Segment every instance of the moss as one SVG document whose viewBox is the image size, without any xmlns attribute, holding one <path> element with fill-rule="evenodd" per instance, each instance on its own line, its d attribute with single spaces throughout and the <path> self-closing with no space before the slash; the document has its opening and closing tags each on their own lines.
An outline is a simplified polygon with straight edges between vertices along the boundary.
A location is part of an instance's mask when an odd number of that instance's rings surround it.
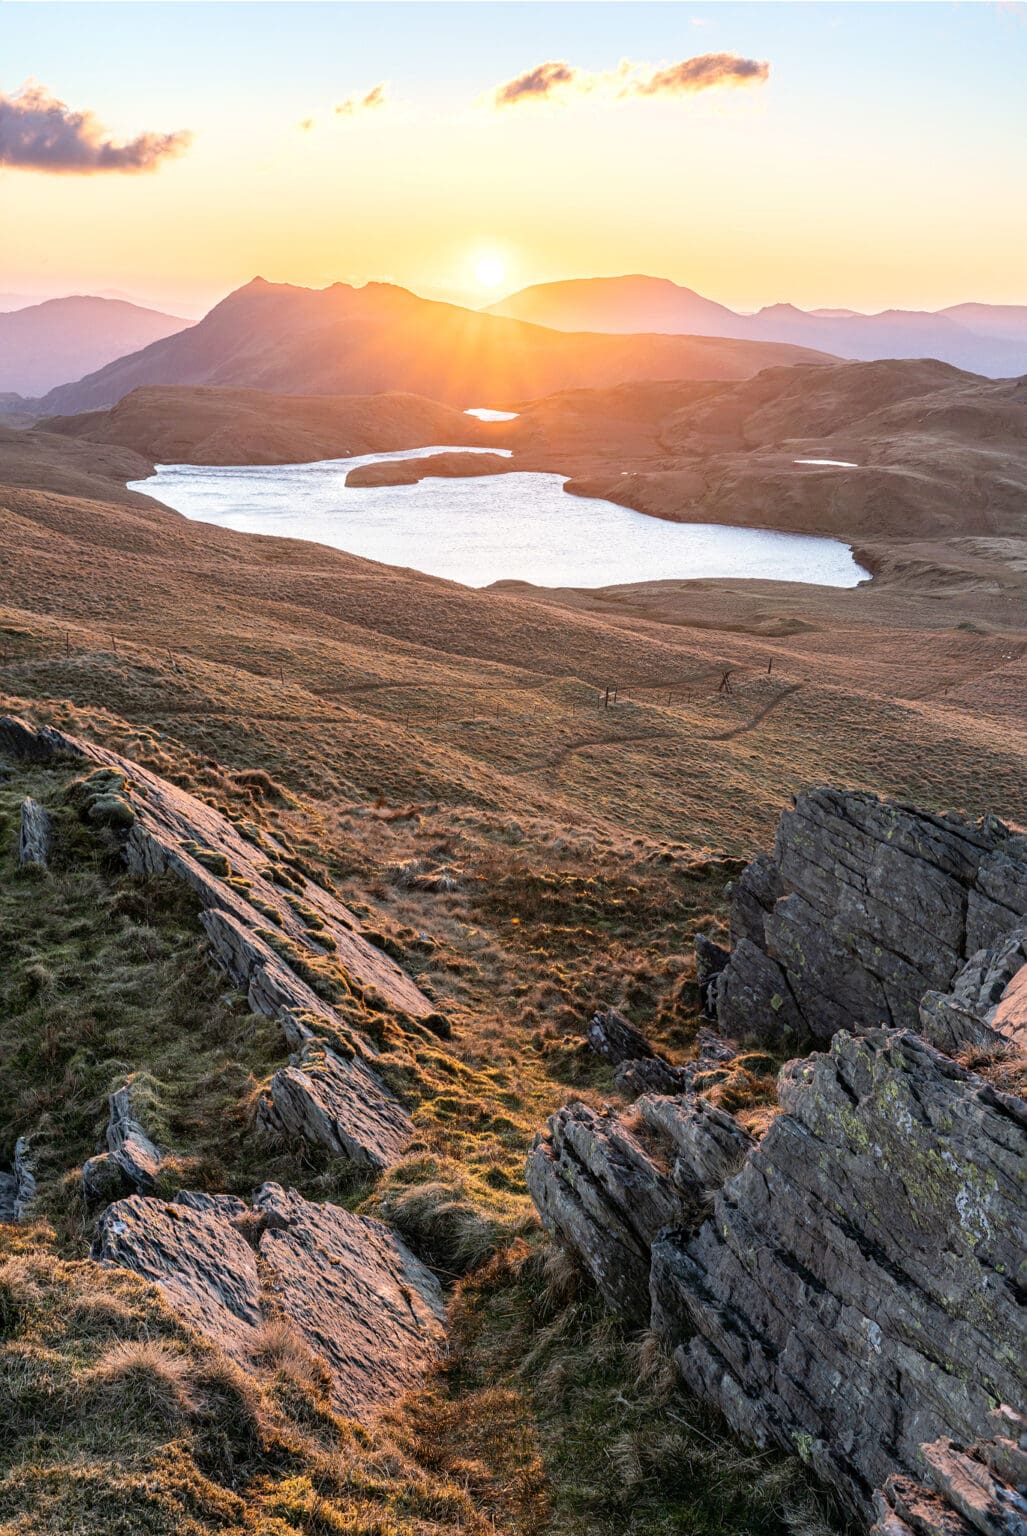
<svg viewBox="0 0 1027 1536">
<path fill-rule="evenodd" d="M 191 839 L 182 841 L 182 849 L 206 870 L 220 877 L 227 879 L 232 875 L 232 866 L 226 855 L 221 852 L 202 845 Z"/>
</svg>

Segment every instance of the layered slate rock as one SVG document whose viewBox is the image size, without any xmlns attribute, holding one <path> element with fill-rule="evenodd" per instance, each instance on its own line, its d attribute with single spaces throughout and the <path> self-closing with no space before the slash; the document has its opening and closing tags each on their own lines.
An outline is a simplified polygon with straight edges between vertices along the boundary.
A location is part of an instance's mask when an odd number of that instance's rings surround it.
<svg viewBox="0 0 1027 1536">
<path fill-rule="evenodd" d="M 388 1166 L 402 1156 L 410 1138 L 409 1119 L 399 1104 L 378 1094 L 376 1078 L 358 1057 L 346 1062 L 323 1045 L 307 1044 L 295 1063 L 276 1071 L 258 1109 L 258 1124 L 265 1130 L 300 1137 L 309 1143 L 377 1170 Z"/>
<path fill-rule="evenodd" d="M 214 1209 L 196 1209 L 190 1204 L 170 1203 L 133 1195 L 108 1207 L 100 1218 L 92 1250 L 94 1260 L 131 1270 L 159 1286 L 171 1308 L 219 1348 L 238 1361 L 246 1363 L 259 1341 L 261 1291 L 255 1252 L 237 1230 Z"/>
<path fill-rule="evenodd" d="M 986 1432 L 993 1403 L 1027 1400 L 1027 1319 L 1023 1307 L 1027 1105 L 997 1091 L 908 1031 L 871 1030 L 861 1038 L 839 1032 L 827 1053 L 791 1063 L 782 1071 L 778 1092 L 785 1110 L 716 1197 L 712 1215 L 697 1231 L 664 1231 L 652 1249 L 652 1324 L 672 1349 L 685 1383 L 715 1403 L 744 1438 L 798 1452 L 856 1508 L 869 1514 L 872 1492 L 894 1474 L 919 1477 L 921 1445 L 945 1437 L 968 1445 Z"/>
<path fill-rule="evenodd" d="M 0 1222 L 15 1223 L 29 1218 L 37 1187 L 30 1141 L 26 1136 L 18 1137 L 15 1147 L 12 1171 L 0 1171 Z"/>
<path fill-rule="evenodd" d="M 333 1150 L 378 1169 L 398 1159 L 413 1132 L 408 1117 L 373 1068 L 378 1053 L 369 1038 L 353 1035 L 340 1016 L 299 973 L 284 955 L 333 960 L 364 991 L 372 991 L 398 1013 L 418 1022 L 432 1017 L 435 1008 L 405 972 L 388 956 L 362 936 L 357 918 L 331 893 L 304 875 L 272 836 L 260 832 L 253 841 L 218 811 L 124 757 L 51 728 L 35 729 L 13 716 L 0 717 L 0 751 L 33 762 L 84 762 L 123 778 L 127 805 L 110 795 L 126 813 L 117 819 L 128 868 L 142 874 L 172 874 L 190 885 L 204 907 L 201 917 L 217 960 L 247 994 L 250 1007 L 280 1021 L 290 1047 L 297 1052 L 315 1038 L 310 1017 L 328 1017 L 333 1033 L 354 1039 L 354 1055 L 333 1055 L 335 1129 Z M 315 1107 L 322 1096 L 322 1084 L 310 1082 L 311 1109 L 296 1122 L 302 1127 L 322 1124 Z M 291 1078 L 294 1099 L 302 1084 Z M 276 938 L 281 953 L 263 935 Z"/>
<path fill-rule="evenodd" d="M 386 1225 L 331 1205 L 306 1202 L 296 1193 L 268 1183 L 254 1196 L 254 1209 L 268 1220 L 258 1249 L 278 1305 L 330 1368 L 334 1407 L 347 1416 L 363 1418 L 417 1386 L 429 1364 L 440 1352 L 444 1337 L 444 1306 L 439 1282 Z"/>
<path fill-rule="evenodd" d="M 442 1348 L 444 1308 L 440 1284 L 386 1225 L 333 1206 L 310 1203 L 295 1192 L 270 1183 L 257 1191 L 251 1208 L 234 1196 L 185 1191 L 171 1203 L 134 1195 L 111 1206 L 101 1216 L 93 1249 L 93 1259 L 133 1270 L 159 1286 L 172 1308 L 209 1340 L 249 1370 L 261 1347 L 261 1323 L 266 1317 L 284 1316 L 328 1369 L 333 1407 L 340 1413 L 363 1421 L 417 1385 Z M 255 1251 L 239 1229 L 261 1234 Z"/>
<path fill-rule="evenodd" d="M 51 838 L 51 823 L 48 811 L 30 796 L 22 802 L 20 810 L 19 867 L 23 869 L 33 866 L 45 869 L 49 858 Z"/>
<path fill-rule="evenodd" d="M 715 982 L 716 1015 L 723 1031 L 733 1037 L 827 1040 L 838 1029 L 857 1031 L 878 1026 L 917 1027 L 920 1000 L 928 990 L 947 992 L 968 959 L 1022 923 L 1027 913 L 1027 840 L 990 816 L 974 823 L 954 816 L 938 816 L 869 795 L 822 788 L 798 797 L 794 809 L 781 817 L 773 857 L 759 856 L 731 887 L 732 956 Z"/>
<path fill-rule="evenodd" d="M 109 1200 L 128 1188 L 146 1194 L 155 1189 L 164 1153 L 152 1140 L 143 1127 L 136 1102 L 138 1096 L 135 1084 L 129 1081 L 109 1096 L 109 1115 L 106 1133 L 107 1151 L 88 1159 L 82 1168 L 82 1187 L 87 1203 L 96 1204 Z"/>
<path fill-rule="evenodd" d="M 577 1253 L 610 1306 L 638 1327 L 648 1322 L 651 1245 L 664 1226 L 682 1223 L 697 1214 L 709 1183 L 743 1154 L 750 1138 L 732 1118 L 695 1097 L 644 1096 L 635 1103 L 636 1129 L 629 1129 L 614 1110 L 598 1112 L 580 1103 L 569 1104 L 551 1117 L 545 1132 L 537 1137 L 527 1163 L 527 1186 L 546 1228 Z"/>
<path fill-rule="evenodd" d="M 969 1046 L 996 1046 L 1004 1043 L 1022 1050 L 1027 1049 L 1027 929 L 1026 925 L 1012 930 L 987 948 L 978 951 L 956 977 L 950 993 L 928 992 L 921 1001 L 919 1013 L 921 1033 L 942 1049 L 951 1053 Z"/>
</svg>

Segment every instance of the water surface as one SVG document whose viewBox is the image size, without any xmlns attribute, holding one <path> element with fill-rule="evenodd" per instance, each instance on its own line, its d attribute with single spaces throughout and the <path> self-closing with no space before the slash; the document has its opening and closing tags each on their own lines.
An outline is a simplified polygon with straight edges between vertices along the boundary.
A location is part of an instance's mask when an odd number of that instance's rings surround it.
<svg viewBox="0 0 1027 1536">
<path fill-rule="evenodd" d="M 190 518 L 243 532 L 316 541 L 367 558 L 480 587 L 502 579 L 517 579 L 543 586 L 591 587 L 663 579 L 744 577 L 850 587 L 869 576 L 844 543 L 826 538 L 707 524 L 672 523 L 643 515 L 604 500 L 567 495 L 561 475 L 524 472 L 456 479 L 430 478 L 412 486 L 346 488 L 348 470 L 372 462 L 413 458 L 436 452 L 503 451 L 436 447 L 295 465 L 239 467 L 159 465 L 155 476 L 131 485 Z"/>
</svg>

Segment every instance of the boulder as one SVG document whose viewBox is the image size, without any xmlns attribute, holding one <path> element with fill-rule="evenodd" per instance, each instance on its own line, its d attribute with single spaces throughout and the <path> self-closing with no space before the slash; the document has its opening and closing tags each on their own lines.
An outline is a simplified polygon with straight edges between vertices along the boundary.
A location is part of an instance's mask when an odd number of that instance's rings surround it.
<svg viewBox="0 0 1027 1536">
<path fill-rule="evenodd" d="M 149 1137 L 140 1122 L 134 1102 L 136 1095 L 133 1084 L 127 1083 L 109 1096 L 109 1118 L 106 1137 L 109 1154 L 121 1170 L 131 1186 L 141 1193 L 147 1193 L 155 1189 L 163 1153 Z"/>
<path fill-rule="evenodd" d="M 0 1173 L 0 1222 L 13 1223 L 25 1220 L 31 1213 L 31 1207 L 36 1195 L 36 1177 L 29 1139 L 23 1136 L 16 1141 L 12 1171 Z"/>
<path fill-rule="evenodd" d="M 973 823 L 955 816 L 942 817 L 870 795 L 822 788 L 801 796 L 781 818 L 772 859 L 761 854 L 730 888 L 731 958 L 715 983 L 717 1019 L 726 1035 L 781 1040 L 827 1040 L 838 1028 L 856 1032 L 877 1026 L 916 1027 L 922 997 L 930 990 L 946 992 L 970 958 L 1022 923 L 1027 913 L 1027 839 L 991 817 Z"/>
<path fill-rule="evenodd" d="M 344 1059 L 323 1046 L 308 1042 L 294 1064 L 277 1070 L 258 1107 L 258 1123 L 262 1129 L 300 1137 L 310 1144 L 373 1169 L 383 1169 L 401 1158 L 412 1136 L 408 1115 L 391 1095 L 383 1092 L 380 1081 L 359 1058 Z"/>
<path fill-rule="evenodd" d="M 596 1011 L 588 1026 L 587 1033 L 588 1044 L 594 1052 L 615 1065 L 625 1062 L 656 1057 L 656 1053 L 644 1035 L 617 1010 L 611 1009 Z"/>
<path fill-rule="evenodd" d="M 49 857 L 51 842 L 51 820 L 49 812 L 30 796 L 22 802 L 20 811 L 19 865 L 22 869 L 33 866 L 45 869 Z"/>
<path fill-rule="evenodd" d="M 1027 1321 L 1016 1290 L 1023 1264 L 1024 1168 L 1027 1164 L 1027 1105 L 995 1090 L 908 1031 L 872 1030 L 859 1037 L 839 1032 L 828 1053 L 788 1064 L 778 1083 L 783 1112 L 715 1198 L 712 1215 L 698 1230 L 664 1231 L 652 1244 L 652 1325 L 672 1350 L 685 1383 L 718 1405 L 734 1428 L 748 1439 L 797 1451 L 861 1513 L 869 1514 L 872 1493 L 892 1475 L 919 1476 L 921 1444 L 946 1436 L 968 1445 L 985 1432 L 994 1401 L 1024 1401 Z"/>
<path fill-rule="evenodd" d="M 261 1317 L 261 1291 L 255 1252 L 237 1230 L 214 1211 L 133 1195 L 108 1207 L 99 1218 L 92 1250 L 93 1260 L 131 1270 L 159 1286 L 170 1307 L 225 1353 L 245 1365 L 258 1342 Z"/>
<path fill-rule="evenodd" d="M 444 1308 L 440 1284 L 386 1225 L 333 1206 L 310 1203 L 294 1191 L 269 1183 L 255 1194 L 252 1207 L 232 1195 L 182 1191 L 172 1203 L 134 1195 L 111 1206 L 100 1217 L 91 1256 L 100 1263 L 128 1268 L 159 1286 L 172 1310 L 249 1371 L 260 1352 L 262 1319 L 284 1315 L 328 1369 L 334 1410 L 362 1421 L 418 1385 L 444 1343 Z M 256 1251 L 241 1233 L 259 1234 Z"/>
<path fill-rule="evenodd" d="M 361 1420 L 417 1386 L 444 1342 L 444 1303 L 438 1281 L 387 1225 L 328 1204 L 315 1204 L 269 1183 L 254 1196 L 254 1207 L 269 1223 L 259 1242 L 259 1254 L 278 1305 L 330 1370 L 333 1404 L 338 1412 Z"/>
<path fill-rule="evenodd" d="M 672 1066 L 661 1057 L 653 1056 L 622 1062 L 617 1068 L 614 1079 L 617 1090 L 627 1098 L 635 1098 L 643 1094 L 659 1094 L 670 1095 L 684 1092 L 688 1086 L 689 1078 L 686 1069 Z"/>
<path fill-rule="evenodd" d="M 729 962 L 729 950 L 700 933 L 695 936 L 694 943 L 696 962 L 697 981 L 702 1001 L 702 1007 L 705 1017 L 716 1019 L 716 980 Z"/>
</svg>

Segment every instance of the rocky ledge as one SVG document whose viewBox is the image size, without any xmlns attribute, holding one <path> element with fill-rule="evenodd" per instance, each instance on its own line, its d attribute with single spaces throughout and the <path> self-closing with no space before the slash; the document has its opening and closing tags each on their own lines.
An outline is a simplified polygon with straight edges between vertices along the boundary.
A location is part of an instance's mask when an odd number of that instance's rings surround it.
<svg viewBox="0 0 1027 1536">
<path fill-rule="evenodd" d="M 232 1196 L 183 1191 L 171 1203 L 135 1195 L 109 1206 L 100 1218 L 92 1253 L 96 1261 L 129 1269 L 159 1286 L 174 1311 L 249 1371 L 265 1347 L 264 1324 L 283 1318 L 328 1369 L 333 1408 L 345 1416 L 364 1421 L 415 1386 L 444 1345 L 443 1300 L 438 1281 L 386 1225 L 331 1205 L 310 1203 L 295 1192 L 267 1183 L 253 1197 L 252 1206 Z"/>
<path fill-rule="evenodd" d="M 918 1028 L 921 999 L 931 990 L 948 993 L 957 974 L 977 954 L 1022 925 L 1027 914 L 1027 839 L 991 817 L 974 823 L 955 816 L 938 816 L 869 795 L 821 788 L 801 796 L 781 818 L 773 854 L 755 859 L 730 889 L 731 957 L 714 983 L 712 1005 L 724 1033 L 733 1037 L 756 1035 L 770 1041 L 827 1040 L 838 1028 L 857 1032 L 880 1025 Z"/>
<path fill-rule="evenodd" d="M 822 789 L 805 798 L 784 818 L 774 859 L 756 860 L 733 888 L 733 957 L 712 979 L 720 1020 L 737 1036 L 774 1038 L 785 1014 L 797 1036 L 831 1036 L 828 1051 L 787 1063 L 777 1080 L 780 1111 L 757 1143 L 734 1117 L 703 1099 L 704 1075 L 675 1068 L 679 1092 L 642 1095 L 626 1112 L 571 1104 L 554 1115 L 528 1157 L 527 1183 L 547 1229 L 578 1254 L 608 1302 L 633 1328 L 649 1324 L 672 1354 L 684 1386 L 715 1404 L 743 1439 L 799 1454 L 879 1536 L 1027 1536 L 1013 1475 L 1004 1494 L 969 1450 L 992 1434 L 995 1405 L 1027 1404 L 1026 1233 L 1027 1104 L 956 1061 L 950 1052 L 970 1043 L 985 1061 L 1010 1061 L 1024 1047 L 1027 994 L 1025 839 L 992 821 L 969 825 Z M 591 1035 L 605 1055 L 633 1052 L 642 1068 L 650 1061 L 627 1022 L 603 1016 Z M 730 974 L 742 945 L 766 968 Z M 741 1007 L 743 974 L 763 976 Z"/>
<path fill-rule="evenodd" d="M 376 1171 L 398 1161 L 413 1133 L 408 1117 L 375 1070 L 376 1048 L 316 989 L 318 966 L 330 961 L 357 994 L 376 997 L 417 1028 L 439 1028 L 433 1005 L 394 961 L 362 936 L 358 920 L 332 893 L 303 873 L 273 836 L 254 827 L 242 828 L 208 805 L 123 756 L 51 728 L 35 729 L 14 716 L 0 717 L 0 753 L 38 763 L 79 762 L 92 770 L 78 790 L 85 818 L 111 828 L 121 840 L 127 867 L 141 874 L 171 874 L 185 881 L 201 900 L 201 918 L 216 959 L 248 996 L 250 1007 L 280 1022 L 295 1061 L 275 1076 L 259 1113 L 263 1128 L 299 1135 Z M 317 1042 L 319 1020 L 329 1026 L 322 1032 L 347 1045 L 336 1050 Z M 105 1170 L 93 1168 L 101 1184 L 106 1182 Z"/>
</svg>

